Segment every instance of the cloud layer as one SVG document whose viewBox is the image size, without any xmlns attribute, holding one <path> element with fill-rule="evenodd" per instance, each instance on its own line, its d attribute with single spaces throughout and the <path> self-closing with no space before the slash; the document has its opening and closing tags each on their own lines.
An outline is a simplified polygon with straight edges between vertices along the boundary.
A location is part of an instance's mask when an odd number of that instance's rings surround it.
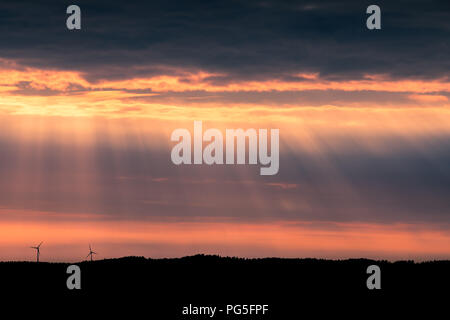
<svg viewBox="0 0 450 320">
<path fill-rule="evenodd" d="M 272 0 L 230 1 L 130 1 L 122 2 L 100 1 L 77 1 L 82 10 L 82 31 L 70 32 L 65 27 L 65 8 L 72 3 L 53 0 L 36 3 L 32 1 L 2 1 L 0 8 L 0 49 L 3 57 L 16 59 L 23 65 L 81 71 L 89 80 L 130 78 L 162 74 L 177 74 L 179 69 L 200 70 L 216 74 L 210 81 L 225 83 L 231 80 L 292 79 L 293 75 L 300 73 L 318 73 L 322 79 L 360 79 L 366 74 L 386 74 L 394 78 L 414 77 L 427 79 L 448 77 L 450 49 L 448 43 L 450 28 L 450 7 L 448 1 L 378 1 L 382 11 L 382 30 L 370 31 L 365 27 L 367 1 L 321 1 L 317 3 L 309 1 L 276 1 Z"/>
</svg>

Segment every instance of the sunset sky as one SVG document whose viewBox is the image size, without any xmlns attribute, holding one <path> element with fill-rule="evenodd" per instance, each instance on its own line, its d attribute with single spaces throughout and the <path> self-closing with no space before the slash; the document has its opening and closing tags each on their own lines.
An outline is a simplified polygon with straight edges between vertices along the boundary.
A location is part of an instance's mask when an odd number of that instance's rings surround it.
<svg viewBox="0 0 450 320">
<path fill-rule="evenodd" d="M 0 7 L 0 260 L 35 260 L 35 252 L 29 248 L 42 242 L 41 261 L 81 261 L 89 252 L 89 243 L 98 254 L 97 259 L 134 255 L 153 257 L 176 257 L 200 253 L 250 257 L 315 257 L 336 258 L 363 257 L 383 259 L 450 259 L 450 1 L 377 1 L 382 13 L 382 30 L 366 29 L 368 1 L 277 1 L 273 0 L 209 1 L 14 1 L 4 0 Z M 233 129 L 280 129 L 280 169 L 276 176 L 259 176 L 259 165 L 174 165 L 171 161 L 171 132 L 179 127 L 192 130 L 194 120 L 203 121 L 204 128 Z M 70 31 L 66 29 L 66 7 L 72 3 L 81 6 L 82 30 Z"/>
</svg>

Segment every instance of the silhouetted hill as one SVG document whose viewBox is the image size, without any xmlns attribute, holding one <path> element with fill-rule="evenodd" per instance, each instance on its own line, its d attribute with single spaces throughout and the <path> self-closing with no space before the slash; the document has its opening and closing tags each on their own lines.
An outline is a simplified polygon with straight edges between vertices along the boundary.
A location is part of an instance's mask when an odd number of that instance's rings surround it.
<svg viewBox="0 0 450 320">
<path fill-rule="evenodd" d="M 216 256 L 198 255 L 175 259 L 149 259 L 142 257 L 128 257 L 76 263 L 81 269 L 81 290 L 68 290 L 66 286 L 68 263 L 0 262 L 1 288 L 15 296 L 27 295 L 56 298 L 61 303 L 84 303 L 88 300 L 103 304 L 104 310 L 118 312 L 144 310 L 158 319 L 205 319 L 209 316 L 182 316 L 182 307 L 191 305 L 204 306 L 214 305 L 223 310 L 227 304 L 269 304 L 269 313 L 264 316 L 235 316 L 240 319 L 284 319 L 288 316 L 299 316 L 313 310 L 316 314 L 349 315 L 362 307 L 374 313 L 387 306 L 399 309 L 413 307 L 415 301 L 424 302 L 431 299 L 435 302 L 434 308 L 445 307 L 439 303 L 441 298 L 448 298 L 450 287 L 450 261 L 437 261 L 417 263 L 410 261 L 389 262 L 364 259 L 338 260 L 308 259 L 281 259 L 277 258 L 255 259 L 227 258 Z M 368 266 L 375 264 L 381 268 L 381 290 L 368 290 L 365 282 L 369 276 L 366 272 Z M 233 316 L 222 313 L 215 315 L 215 319 L 227 319 Z"/>
</svg>

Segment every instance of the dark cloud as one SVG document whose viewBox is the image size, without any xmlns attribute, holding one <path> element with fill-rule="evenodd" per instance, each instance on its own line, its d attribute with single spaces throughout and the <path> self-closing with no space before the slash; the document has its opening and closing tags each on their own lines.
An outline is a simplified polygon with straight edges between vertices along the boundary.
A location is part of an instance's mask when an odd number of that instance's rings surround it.
<svg viewBox="0 0 450 320">
<path fill-rule="evenodd" d="M 184 105 L 190 105 L 194 104 L 197 106 L 203 104 L 215 103 L 238 104 L 249 104 L 268 105 L 276 107 L 285 105 L 308 106 L 321 106 L 325 105 L 344 106 L 357 102 L 359 106 L 366 104 L 381 106 L 388 105 L 390 106 L 401 107 L 417 105 L 417 102 L 411 100 L 409 96 L 413 93 L 377 91 L 366 90 L 362 91 L 326 90 L 303 90 L 301 91 L 270 91 L 262 92 L 250 91 L 228 92 L 212 92 L 198 91 L 176 92 L 161 92 L 151 96 L 147 95 L 133 97 L 134 100 L 144 101 L 158 103 L 178 103 Z M 144 91 L 136 93 L 150 93 Z"/>
<path fill-rule="evenodd" d="M 87 79 L 93 81 L 103 78 L 121 78 L 170 72 L 174 68 L 197 69 L 226 74 L 233 79 L 285 78 L 296 72 L 319 72 L 322 77 L 333 79 L 359 79 L 366 73 L 386 73 L 394 77 L 414 77 L 427 78 L 448 77 L 450 68 L 450 3 L 446 1 L 377 1 L 382 10 L 382 30 L 370 31 L 365 28 L 366 8 L 373 2 L 363 1 L 251 1 L 169 1 L 76 1 L 82 10 L 82 31 L 71 32 L 65 28 L 66 8 L 72 1 L 11 1 L 0 3 L 0 57 L 14 59 L 26 65 L 50 68 L 77 70 L 84 72 Z"/>
</svg>

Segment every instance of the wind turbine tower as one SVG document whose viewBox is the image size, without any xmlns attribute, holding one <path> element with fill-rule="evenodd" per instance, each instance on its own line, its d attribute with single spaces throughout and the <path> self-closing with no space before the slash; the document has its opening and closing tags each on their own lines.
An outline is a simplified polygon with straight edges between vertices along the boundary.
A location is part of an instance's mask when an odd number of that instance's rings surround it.
<svg viewBox="0 0 450 320">
<path fill-rule="evenodd" d="M 92 251 L 91 246 L 89 243 L 89 248 L 90 252 L 89 253 L 86 257 L 86 258 L 90 256 L 91 263 L 93 260 L 93 254 L 97 254 L 96 252 Z"/>
<path fill-rule="evenodd" d="M 34 247 L 29 247 L 37 250 L 36 252 L 37 254 L 37 262 L 39 262 L 40 250 L 40 246 L 41 246 L 43 242 L 41 242 L 38 246 Z"/>
</svg>

